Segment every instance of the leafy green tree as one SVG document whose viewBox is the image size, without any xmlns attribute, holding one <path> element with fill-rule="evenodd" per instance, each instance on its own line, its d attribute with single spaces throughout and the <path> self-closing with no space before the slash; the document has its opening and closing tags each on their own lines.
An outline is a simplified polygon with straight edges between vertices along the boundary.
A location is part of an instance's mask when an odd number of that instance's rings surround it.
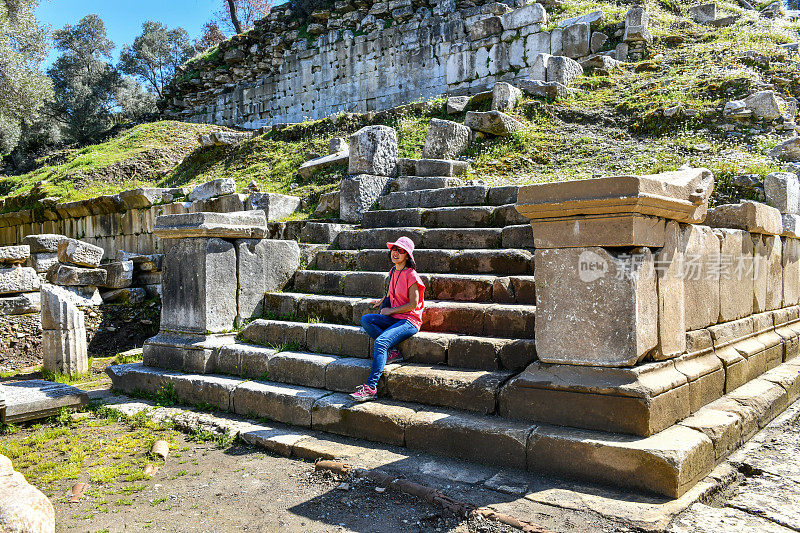
<svg viewBox="0 0 800 533">
<path fill-rule="evenodd" d="M 105 26 L 99 16 L 91 14 L 81 19 L 75 26 L 68 25 L 53 33 L 53 40 L 57 49 L 63 52 L 48 71 L 53 83 L 55 94 L 55 100 L 50 107 L 52 115 L 63 124 L 63 132 L 68 139 L 83 143 L 92 141 L 109 127 L 111 114 L 116 104 L 115 95 L 122 82 L 122 78 L 116 68 L 108 62 L 114 45 L 106 36 Z"/>
<path fill-rule="evenodd" d="M 137 81 L 131 77 L 125 76 L 114 97 L 120 110 L 121 117 L 127 120 L 137 121 L 145 118 L 149 115 L 156 112 L 156 100 L 154 95 L 144 90 L 143 86 Z"/>
<path fill-rule="evenodd" d="M 49 78 L 39 69 L 48 48 L 47 31 L 37 23 L 34 13 L 39 0 L 0 0 L 0 154 L 10 152 L 18 143 L 23 130 L 26 117 L 31 118 L 52 94 L 52 88 Z"/>
<path fill-rule="evenodd" d="M 193 56 L 196 51 L 195 47 L 191 42 L 187 32 L 183 28 L 178 27 L 171 30 L 161 23 L 147 20 L 142 27 L 143 31 L 134 41 L 132 46 L 124 46 L 121 52 L 119 67 L 121 71 L 145 81 L 160 99 L 163 95 L 163 88 L 173 78 L 176 68 Z"/>
</svg>

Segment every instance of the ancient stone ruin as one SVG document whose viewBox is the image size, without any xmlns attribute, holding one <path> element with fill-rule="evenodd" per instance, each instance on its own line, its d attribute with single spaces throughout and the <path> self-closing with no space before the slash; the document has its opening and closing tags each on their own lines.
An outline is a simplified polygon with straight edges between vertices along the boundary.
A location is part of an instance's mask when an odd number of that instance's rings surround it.
<svg viewBox="0 0 800 533">
<path fill-rule="evenodd" d="M 291 456 L 290 440 L 304 438 L 303 427 L 480 462 L 578 478 L 678 497 L 800 395 L 800 369 L 795 362 L 800 344 L 800 260 L 794 225 L 798 210 L 793 180 L 778 175 L 770 179 L 770 201 L 787 213 L 755 201 L 707 208 L 714 181 L 708 169 L 691 168 L 650 176 L 620 176 L 525 186 L 465 185 L 458 176 L 436 177 L 419 170 L 448 160 L 398 160 L 391 132 L 380 128 L 359 131 L 349 142 L 350 178 L 343 180 L 339 203 L 358 225 L 307 223 L 298 242 L 270 239 L 267 220 L 260 212 L 183 214 L 158 217 L 154 231 L 165 247 L 161 332 L 144 346 L 144 363 L 109 367 L 115 389 L 155 392 L 169 382 L 182 400 L 298 426 L 296 434 L 275 429 L 276 448 Z M 386 286 L 386 242 L 403 235 L 415 240 L 417 265 L 429 289 L 422 331 L 400 345 L 405 362 L 388 365 L 379 385 L 380 400 L 359 405 L 347 396 L 368 375 L 373 344 L 357 324 Z M 311 234 L 327 236 L 328 245 L 305 243 Z"/>
<path fill-rule="evenodd" d="M 253 30 L 224 42 L 204 56 L 185 64 L 181 73 L 165 91 L 166 116 L 183 120 L 252 129 L 331 116 L 338 113 L 378 111 L 443 95 L 467 95 L 489 90 L 499 81 L 532 83 L 557 82 L 565 85 L 585 68 L 612 68 L 615 62 L 640 59 L 650 40 L 648 12 L 639 7 L 632 8 L 618 28 L 618 35 L 607 35 L 595 29 L 604 21 L 601 11 L 560 21 L 555 29 L 543 31 L 549 20 L 544 5 L 517 3 L 396 0 L 389 2 L 362 3 L 339 0 L 334 9 L 320 9 L 304 19 L 286 4 L 273 7 L 269 16 L 257 22 Z M 618 43 L 612 50 L 606 45 L 612 38 Z"/>
</svg>

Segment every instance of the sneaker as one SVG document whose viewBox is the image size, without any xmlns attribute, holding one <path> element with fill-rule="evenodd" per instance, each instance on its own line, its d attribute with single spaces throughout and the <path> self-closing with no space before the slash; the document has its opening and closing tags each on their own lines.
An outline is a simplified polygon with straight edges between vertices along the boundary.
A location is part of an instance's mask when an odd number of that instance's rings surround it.
<svg viewBox="0 0 800 533">
<path fill-rule="evenodd" d="M 355 400 L 361 402 L 373 400 L 377 398 L 377 389 L 370 387 L 366 385 L 361 385 L 354 393 L 350 394 L 350 397 Z"/>
<path fill-rule="evenodd" d="M 387 359 L 386 363 L 397 363 L 403 361 L 403 357 L 401 352 L 395 348 L 391 348 L 387 353 Z"/>
</svg>

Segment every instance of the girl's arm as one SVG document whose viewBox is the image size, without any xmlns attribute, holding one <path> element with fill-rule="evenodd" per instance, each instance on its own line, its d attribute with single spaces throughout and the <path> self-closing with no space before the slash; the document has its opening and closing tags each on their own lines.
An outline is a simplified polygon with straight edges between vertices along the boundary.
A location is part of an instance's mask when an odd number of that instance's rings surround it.
<svg viewBox="0 0 800 533">
<path fill-rule="evenodd" d="M 387 285 L 387 290 L 384 296 L 384 297 L 381 298 L 373 302 L 372 308 L 378 308 L 383 300 L 389 297 L 389 288 Z M 389 284 L 391 284 L 391 277 L 394 271 L 394 266 L 391 272 L 390 270 L 390 273 Z"/>
<path fill-rule="evenodd" d="M 388 315 L 403 313 L 414 310 L 418 306 L 420 298 L 418 283 L 415 283 L 409 287 L 408 291 L 409 301 L 407 304 L 393 308 L 385 308 L 381 310 L 381 314 Z"/>
</svg>

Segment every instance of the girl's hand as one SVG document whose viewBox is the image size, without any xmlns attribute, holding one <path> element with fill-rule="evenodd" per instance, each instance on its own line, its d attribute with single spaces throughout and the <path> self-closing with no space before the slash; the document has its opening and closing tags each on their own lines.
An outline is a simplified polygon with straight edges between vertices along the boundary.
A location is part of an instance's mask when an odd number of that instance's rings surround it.
<svg viewBox="0 0 800 533">
<path fill-rule="evenodd" d="M 378 299 L 373 302 L 372 308 L 378 308 L 383 300 L 382 299 Z"/>
<path fill-rule="evenodd" d="M 388 316 L 392 314 L 394 312 L 393 309 L 394 308 L 387 307 L 380 310 L 380 314 Z"/>
</svg>

